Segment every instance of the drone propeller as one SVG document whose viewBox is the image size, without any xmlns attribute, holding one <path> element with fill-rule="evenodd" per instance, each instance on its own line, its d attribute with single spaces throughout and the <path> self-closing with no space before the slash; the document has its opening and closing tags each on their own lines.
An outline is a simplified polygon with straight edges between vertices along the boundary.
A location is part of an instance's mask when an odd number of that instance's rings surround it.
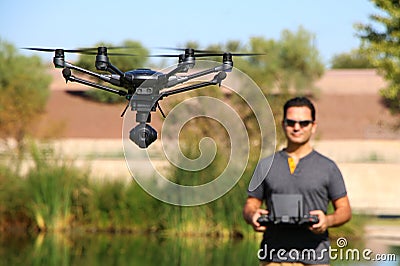
<svg viewBox="0 0 400 266">
<path fill-rule="evenodd" d="M 159 49 L 173 50 L 176 51 L 185 52 L 185 56 L 200 57 L 204 57 L 223 56 L 229 54 L 232 56 L 252 56 L 265 55 L 261 53 L 230 53 L 218 51 L 208 50 L 200 50 L 189 48 L 171 48 L 163 47 Z M 90 55 L 97 55 L 99 47 L 84 48 L 74 49 L 58 49 L 52 48 L 30 47 L 25 47 L 21 49 L 45 52 L 54 52 L 58 50 L 67 53 L 74 53 Z M 149 55 L 146 57 L 156 57 L 173 58 L 177 58 L 182 57 L 182 54 L 157 54 L 153 55 Z M 138 47 L 120 46 L 113 46 L 111 47 L 104 47 L 108 50 L 123 49 L 132 49 Z M 128 53 L 107 53 L 108 55 L 113 56 L 140 56 L 140 55 Z"/>
<path fill-rule="evenodd" d="M 54 52 L 57 50 L 63 50 L 64 52 L 71 53 L 82 53 L 89 52 L 93 50 L 94 50 L 94 48 L 90 48 L 72 49 L 61 49 L 49 48 L 31 47 L 25 47 L 21 49 L 23 49 L 37 51 L 50 52 Z"/>
<path fill-rule="evenodd" d="M 21 49 L 29 50 L 45 52 L 54 52 L 58 50 L 68 53 L 76 53 L 90 55 L 95 55 L 98 53 L 96 52 L 98 48 L 90 48 L 70 49 L 63 49 L 47 48 L 29 47 L 25 47 Z M 139 56 L 135 54 L 124 53 L 107 53 L 108 55 L 115 56 Z M 124 47 L 107 47 L 107 50 L 112 49 L 120 49 Z"/>
<path fill-rule="evenodd" d="M 187 51 L 188 49 L 192 50 L 196 53 L 218 53 L 221 51 L 209 50 L 202 50 L 191 48 L 179 48 L 163 47 L 157 47 L 157 49 L 169 50 L 183 52 Z"/>
<path fill-rule="evenodd" d="M 210 50 L 201 50 L 190 48 L 179 48 L 161 47 L 157 47 L 160 49 L 170 50 L 184 52 L 186 53 L 189 49 L 190 50 L 195 54 L 195 57 L 223 56 L 223 55 L 228 53 L 232 55 L 233 56 L 251 56 L 264 55 L 266 54 L 258 53 L 234 53 L 222 51 Z M 180 55 L 172 55 L 168 54 L 164 55 L 162 54 L 157 56 L 166 57 L 177 57 Z"/>
<path fill-rule="evenodd" d="M 221 52 L 219 53 L 205 53 L 197 55 L 195 56 L 198 57 L 206 57 L 219 56 L 223 56 L 227 54 L 230 54 L 232 56 L 253 56 L 264 55 L 266 54 L 256 53 L 235 53 L 225 52 Z"/>
<path fill-rule="evenodd" d="M 251 56 L 264 55 L 266 54 L 258 53 L 235 53 L 219 51 L 211 50 L 200 50 L 189 48 L 169 48 L 163 47 L 159 49 L 163 49 L 170 50 L 185 52 L 185 55 L 188 55 L 196 57 L 204 57 L 223 56 L 227 54 L 228 54 L 232 56 Z M 158 54 L 154 55 L 149 55 L 149 57 L 179 57 L 183 55 L 181 54 Z"/>
</svg>

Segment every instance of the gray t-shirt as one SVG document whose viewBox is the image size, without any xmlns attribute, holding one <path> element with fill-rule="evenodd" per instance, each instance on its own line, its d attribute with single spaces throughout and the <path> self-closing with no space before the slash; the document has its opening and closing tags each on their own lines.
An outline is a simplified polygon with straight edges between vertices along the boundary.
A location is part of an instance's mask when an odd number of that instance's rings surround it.
<svg viewBox="0 0 400 266">
<path fill-rule="evenodd" d="M 272 194 L 301 194 L 303 197 L 303 213 L 307 214 L 312 210 L 321 210 L 326 214 L 329 201 L 343 197 L 347 194 L 343 178 L 341 173 L 337 166 L 333 161 L 313 150 L 310 154 L 300 159 L 293 173 L 290 172 L 288 161 L 289 156 L 286 151 L 282 150 L 269 157 L 262 159 L 258 164 L 253 174 L 252 181 L 253 185 L 248 191 L 248 195 L 265 201 L 267 208 L 271 205 L 271 200 Z M 268 248 L 267 253 L 261 260 L 282 262 L 287 261 L 299 261 L 308 264 L 324 263 L 329 263 L 329 243 L 328 232 L 318 235 L 313 233 L 307 228 L 292 227 L 294 228 L 270 227 L 265 232 L 261 245 L 261 249 Z M 286 250 L 286 257 L 276 251 L 282 249 Z M 307 256 L 302 256 L 301 252 L 306 249 L 304 253 Z M 308 253 L 308 249 L 312 249 L 312 254 Z M 288 256 L 291 250 L 292 256 Z M 300 255 L 296 259 L 296 254 Z M 256 182 L 260 185 L 255 186 Z"/>
</svg>

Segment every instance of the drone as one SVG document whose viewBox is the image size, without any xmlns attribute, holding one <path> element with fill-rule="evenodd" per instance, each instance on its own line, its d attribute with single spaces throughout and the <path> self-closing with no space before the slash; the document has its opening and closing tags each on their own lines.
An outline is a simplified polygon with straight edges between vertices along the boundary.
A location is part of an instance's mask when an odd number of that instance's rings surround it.
<svg viewBox="0 0 400 266">
<path fill-rule="evenodd" d="M 110 62 L 109 56 L 114 55 L 121 55 L 132 56 L 132 54 L 108 53 L 108 49 L 122 48 L 124 47 L 106 47 L 102 46 L 97 48 L 69 49 L 29 48 L 23 48 L 30 50 L 48 52 L 54 52 L 53 63 L 56 68 L 62 68 L 62 75 L 66 81 L 75 82 L 116 94 L 127 99 L 128 103 L 120 116 L 123 117 L 130 105 L 132 111 L 136 111 L 136 119 L 137 125 L 130 130 L 129 137 L 140 148 L 145 149 L 157 139 L 157 131 L 148 124 L 151 122 L 151 112 L 155 112 L 158 108 L 164 118 L 166 117 L 159 104 L 162 99 L 172 95 L 197 89 L 213 85 L 217 85 L 221 86 L 222 81 L 227 77 L 227 73 L 232 71 L 233 65 L 233 56 L 251 56 L 260 54 L 248 53 L 241 53 L 219 52 L 200 50 L 196 50 L 191 48 L 179 49 L 174 49 L 184 53 L 178 54 L 149 55 L 153 57 L 178 57 L 178 64 L 171 70 L 167 73 L 163 73 L 146 68 L 140 68 L 124 72 L 119 69 Z M 65 61 L 65 53 L 70 53 L 95 54 L 95 66 L 97 70 L 110 73 L 108 74 L 100 74 L 75 65 Z M 222 56 L 222 63 L 217 66 L 186 75 L 176 75 L 180 73 L 186 73 L 195 66 L 196 57 L 210 57 L 213 56 Z M 76 71 L 124 89 L 116 89 L 91 81 L 73 75 L 72 71 Z M 173 88 L 187 82 L 193 79 L 208 75 L 216 72 L 214 77 L 210 80 L 177 88 Z"/>
</svg>

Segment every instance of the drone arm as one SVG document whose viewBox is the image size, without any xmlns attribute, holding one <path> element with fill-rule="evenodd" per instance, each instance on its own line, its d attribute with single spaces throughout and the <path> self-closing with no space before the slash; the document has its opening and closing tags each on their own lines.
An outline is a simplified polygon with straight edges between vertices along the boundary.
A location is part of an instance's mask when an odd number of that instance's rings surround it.
<svg viewBox="0 0 400 266">
<path fill-rule="evenodd" d="M 203 87 L 210 86 L 210 85 L 214 85 L 217 84 L 210 81 L 207 82 L 204 82 L 196 84 L 181 88 L 173 90 L 162 92 L 161 95 L 160 99 L 167 97 L 171 95 L 180 93 L 196 89 Z"/>
<path fill-rule="evenodd" d="M 173 87 L 181 83 L 183 83 L 192 79 L 207 75 L 212 73 L 219 72 L 223 72 L 227 71 L 225 64 L 217 67 L 208 69 L 194 73 L 190 75 L 182 77 L 178 77 L 174 79 L 168 81 L 167 85 L 165 86 L 168 88 Z"/>
<path fill-rule="evenodd" d="M 120 76 L 124 76 L 124 72 L 123 72 L 115 66 L 110 63 L 108 63 L 107 71 L 108 71 L 113 74 L 116 74 Z"/>
<path fill-rule="evenodd" d="M 220 86 L 223 79 L 225 79 L 227 75 L 225 72 L 221 71 L 216 75 L 215 75 L 213 79 L 210 81 L 203 82 L 196 84 L 191 85 L 173 90 L 165 91 L 161 93 L 161 95 L 160 99 L 171 95 L 180 93 L 196 89 L 209 86 L 212 85 L 216 85 L 218 84 Z"/>
<path fill-rule="evenodd" d="M 101 80 L 108 82 L 113 85 L 119 86 L 121 85 L 119 73 L 114 73 L 118 75 L 104 75 L 96 73 L 80 67 L 74 65 L 67 62 L 65 62 L 65 67 L 71 69 L 75 70 L 88 75 L 93 76 Z"/>
<path fill-rule="evenodd" d="M 89 86 L 106 91 L 117 94 L 121 96 L 126 96 L 127 94 L 127 92 L 126 91 L 113 89 L 99 84 L 92 82 L 73 76 L 71 72 L 70 68 L 64 68 L 62 72 L 63 75 L 67 82 L 68 81 L 75 82 L 83 84 Z"/>
<path fill-rule="evenodd" d="M 183 63 L 181 63 L 174 69 L 165 75 L 167 78 L 167 79 L 172 76 L 178 73 L 186 72 L 187 71 L 189 67 L 187 63 L 181 62 Z"/>
</svg>

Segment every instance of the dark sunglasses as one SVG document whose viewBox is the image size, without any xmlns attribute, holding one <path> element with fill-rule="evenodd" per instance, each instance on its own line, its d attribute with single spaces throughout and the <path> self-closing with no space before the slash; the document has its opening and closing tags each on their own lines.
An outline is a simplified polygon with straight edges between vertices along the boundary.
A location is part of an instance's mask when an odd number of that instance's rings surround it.
<svg viewBox="0 0 400 266">
<path fill-rule="evenodd" d="M 294 127 L 296 123 L 299 123 L 300 127 L 306 127 L 311 123 L 315 122 L 311 120 L 306 120 L 298 121 L 289 119 L 285 119 L 284 122 L 285 125 L 290 127 Z"/>
</svg>

